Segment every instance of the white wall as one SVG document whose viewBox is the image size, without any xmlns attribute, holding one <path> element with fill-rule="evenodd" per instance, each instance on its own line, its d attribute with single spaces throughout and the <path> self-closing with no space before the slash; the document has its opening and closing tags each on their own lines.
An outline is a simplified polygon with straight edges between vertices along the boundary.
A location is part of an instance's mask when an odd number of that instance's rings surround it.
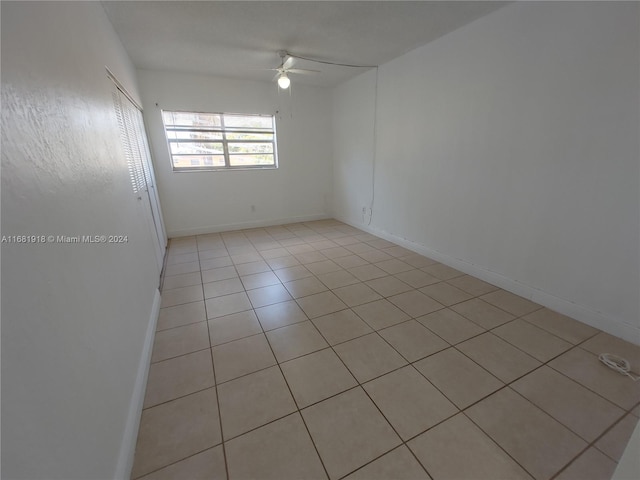
<svg viewBox="0 0 640 480">
<path fill-rule="evenodd" d="M 378 79 L 375 196 L 371 228 L 384 235 L 389 235 L 455 266 L 625 338 L 640 343 L 639 278 L 639 157 L 639 7 L 637 3 L 519 2 L 503 8 L 380 67 Z M 361 211 L 371 187 L 360 180 L 371 176 L 369 133 L 356 131 L 356 136 L 336 135 L 334 144 L 336 216 L 353 224 L 363 224 Z M 334 94 L 334 124 L 347 128 L 358 114 L 371 124 L 369 100 L 351 92 L 371 92 L 370 73 L 337 88 Z"/>
<path fill-rule="evenodd" d="M 330 214 L 332 185 L 331 99 L 329 90 L 302 86 L 292 79 L 293 94 L 286 92 L 278 93 L 275 83 L 264 83 L 172 72 L 139 70 L 138 74 L 142 93 L 146 121 L 153 152 L 158 186 L 167 232 L 170 237 L 327 217 Z M 274 114 L 278 111 L 276 120 L 279 166 L 278 170 L 195 172 L 172 172 L 161 116 L 161 109 L 191 111 Z"/>
<path fill-rule="evenodd" d="M 374 142 L 376 126 L 374 120 L 377 73 L 375 69 L 362 74 L 352 81 L 346 83 L 334 90 L 333 99 L 333 111 L 332 134 L 335 158 L 333 171 L 334 191 L 334 199 L 333 210 L 336 217 L 355 223 L 368 222 L 369 218 L 373 188 L 374 171 L 373 170 Z"/>
<path fill-rule="evenodd" d="M 132 191 L 121 146 L 111 93 L 112 82 L 106 77 L 106 65 L 134 95 L 138 96 L 134 69 L 98 2 L 2 2 L 2 235 L 129 235 L 127 244 L 2 244 L 2 479 L 103 479 L 129 475 L 125 468 L 130 450 L 120 448 L 135 437 L 135 427 L 128 423 L 140 362 L 158 286 L 158 272 L 147 219 Z"/>
</svg>

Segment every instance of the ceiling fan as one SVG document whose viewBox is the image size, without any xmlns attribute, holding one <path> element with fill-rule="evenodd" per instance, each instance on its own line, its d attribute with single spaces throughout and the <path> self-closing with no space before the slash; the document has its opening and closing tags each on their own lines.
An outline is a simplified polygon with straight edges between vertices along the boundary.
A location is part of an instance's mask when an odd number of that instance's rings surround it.
<svg viewBox="0 0 640 480">
<path fill-rule="evenodd" d="M 287 51 L 282 50 L 277 52 L 281 59 L 281 63 L 279 67 L 267 70 L 279 72 L 275 75 L 274 80 L 277 78 L 278 86 L 283 89 L 287 89 L 290 85 L 290 81 L 289 74 L 310 74 L 321 73 L 317 70 L 291 68 L 295 61 L 295 57 L 289 54 Z"/>
</svg>

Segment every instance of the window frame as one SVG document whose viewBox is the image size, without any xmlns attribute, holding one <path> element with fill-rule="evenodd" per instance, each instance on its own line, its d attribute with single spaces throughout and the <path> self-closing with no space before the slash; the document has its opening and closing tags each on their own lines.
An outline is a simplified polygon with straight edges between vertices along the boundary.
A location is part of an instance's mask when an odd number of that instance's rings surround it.
<svg viewBox="0 0 640 480">
<path fill-rule="evenodd" d="M 277 146 L 276 114 L 235 113 L 223 112 L 210 112 L 161 109 L 162 123 L 171 165 L 172 172 L 179 173 L 211 171 L 269 170 L 279 169 Z M 182 129 L 182 131 L 206 131 L 220 133 L 223 138 L 214 140 L 202 140 L 202 143 L 221 143 L 223 147 L 222 155 L 226 164 L 218 166 L 212 165 L 184 167 L 176 167 L 173 157 L 182 155 L 172 153 L 171 144 L 179 141 L 168 138 L 169 128 L 176 125 L 167 125 L 164 113 L 219 115 L 222 125 L 218 127 L 204 128 Z M 229 145 L 236 143 L 272 143 L 273 164 L 231 165 L 231 159 L 235 154 L 230 152 Z M 255 117 L 270 118 L 272 126 L 270 130 L 260 131 L 243 129 L 239 127 L 225 127 L 225 117 Z M 227 133 L 263 133 L 272 135 L 272 140 L 231 140 L 227 139 Z"/>
</svg>

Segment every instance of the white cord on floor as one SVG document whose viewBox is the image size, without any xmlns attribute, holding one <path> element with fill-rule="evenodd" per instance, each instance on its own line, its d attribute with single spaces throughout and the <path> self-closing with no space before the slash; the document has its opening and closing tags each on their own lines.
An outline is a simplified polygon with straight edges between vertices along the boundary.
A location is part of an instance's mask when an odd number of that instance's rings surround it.
<svg viewBox="0 0 640 480">
<path fill-rule="evenodd" d="M 621 357 L 608 353 L 603 353 L 599 355 L 599 360 L 607 366 L 623 375 L 630 377 L 634 381 L 638 381 L 640 377 L 629 374 L 630 366 L 629 362 L 625 359 Z"/>
</svg>

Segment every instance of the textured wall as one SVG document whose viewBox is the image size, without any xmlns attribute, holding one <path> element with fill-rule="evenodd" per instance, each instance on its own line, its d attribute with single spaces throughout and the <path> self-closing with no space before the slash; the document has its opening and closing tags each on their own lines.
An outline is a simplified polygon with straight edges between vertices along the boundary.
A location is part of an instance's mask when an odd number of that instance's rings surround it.
<svg viewBox="0 0 640 480">
<path fill-rule="evenodd" d="M 128 235 L 128 243 L 113 244 L 2 244 L 2 478 L 111 479 L 115 474 L 159 274 L 145 212 L 133 194 L 122 150 L 111 95 L 112 82 L 106 77 L 106 65 L 134 95 L 138 96 L 134 70 L 98 2 L 2 2 L 2 235 Z"/>
</svg>

